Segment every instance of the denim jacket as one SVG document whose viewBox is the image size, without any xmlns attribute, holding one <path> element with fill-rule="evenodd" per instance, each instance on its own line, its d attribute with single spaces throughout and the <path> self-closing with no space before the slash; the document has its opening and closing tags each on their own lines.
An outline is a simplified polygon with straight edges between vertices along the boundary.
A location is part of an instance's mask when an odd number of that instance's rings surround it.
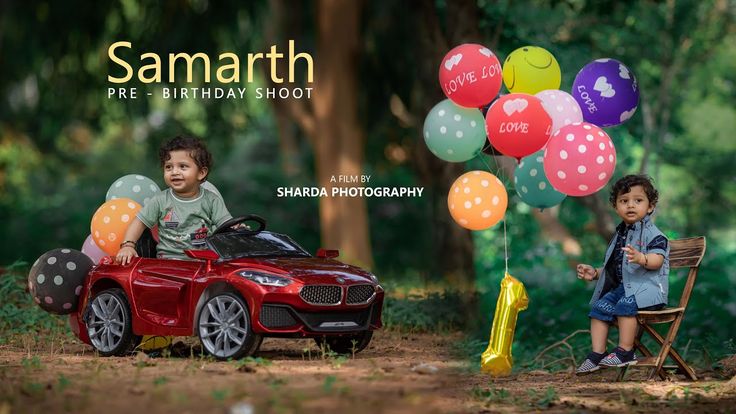
<svg viewBox="0 0 736 414">
<path fill-rule="evenodd" d="M 635 223 L 633 229 L 628 232 L 626 243 L 631 245 L 637 250 L 645 254 L 654 253 L 664 255 L 664 261 L 661 267 L 655 270 L 649 270 L 640 265 L 628 261 L 624 255 L 622 266 L 623 285 L 626 297 L 634 295 L 638 307 L 642 308 L 662 304 L 667 304 L 668 296 L 669 254 L 670 246 L 668 242 L 666 251 L 659 248 L 646 251 L 647 247 L 654 238 L 660 235 L 666 237 L 651 221 L 651 214 L 647 214 L 641 221 Z M 606 251 L 603 270 L 597 283 L 590 303 L 592 304 L 610 290 L 611 280 L 616 275 L 608 275 L 605 266 L 612 257 L 616 239 L 615 233 Z"/>
</svg>

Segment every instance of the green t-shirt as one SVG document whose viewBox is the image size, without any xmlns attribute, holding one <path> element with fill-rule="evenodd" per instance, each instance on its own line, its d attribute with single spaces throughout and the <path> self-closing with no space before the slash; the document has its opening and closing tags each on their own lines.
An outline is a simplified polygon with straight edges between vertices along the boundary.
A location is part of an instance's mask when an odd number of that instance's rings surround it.
<svg viewBox="0 0 736 414">
<path fill-rule="evenodd" d="M 148 228 L 158 225 L 159 242 L 157 246 L 157 254 L 159 258 L 189 259 L 182 251 L 189 249 L 200 249 L 205 247 L 204 239 L 223 223 L 232 217 L 228 211 L 222 199 L 214 193 L 204 188 L 200 188 L 199 195 L 190 199 L 184 199 L 175 196 L 169 187 L 151 198 L 136 215 Z"/>
</svg>

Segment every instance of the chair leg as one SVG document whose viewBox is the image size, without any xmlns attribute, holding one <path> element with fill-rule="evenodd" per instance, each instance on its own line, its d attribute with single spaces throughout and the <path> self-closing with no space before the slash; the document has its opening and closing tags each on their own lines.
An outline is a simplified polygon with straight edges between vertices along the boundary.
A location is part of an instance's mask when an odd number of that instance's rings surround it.
<svg viewBox="0 0 736 414">
<path fill-rule="evenodd" d="M 666 339 L 650 326 L 648 325 L 642 325 L 647 332 L 662 346 L 658 362 L 658 369 L 660 370 L 667 356 L 670 356 L 690 380 L 697 381 L 697 377 L 693 369 L 688 365 L 677 351 L 671 345 L 682 318 L 680 317 L 674 321 L 673 326 L 671 326 L 667 336 L 669 340 L 669 344 L 666 344 Z M 665 353 L 665 348 L 668 353 Z"/>
<path fill-rule="evenodd" d="M 635 347 L 646 357 L 654 357 L 654 355 L 641 341 L 642 336 L 645 331 L 642 327 L 641 322 L 638 327 L 638 331 L 634 343 Z M 648 376 L 649 380 L 653 378 L 653 373 L 657 372 L 662 380 L 665 380 L 669 377 L 661 370 L 659 371 L 655 370 L 651 370 Z"/>
</svg>

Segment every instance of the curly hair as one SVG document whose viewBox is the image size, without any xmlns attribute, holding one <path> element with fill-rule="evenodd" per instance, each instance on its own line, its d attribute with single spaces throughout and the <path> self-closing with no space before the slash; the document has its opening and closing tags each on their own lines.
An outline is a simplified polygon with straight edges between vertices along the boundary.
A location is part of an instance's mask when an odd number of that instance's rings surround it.
<svg viewBox="0 0 736 414">
<path fill-rule="evenodd" d="M 631 191 L 631 187 L 636 186 L 642 186 L 646 194 L 650 204 L 653 206 L 657 204 L 659 194 L 655 187 L 654 187 L 652 178 L 647 175 L 627 175 L 617 181 L 613 186 L 610 193 L 609 201 L 613 207 L 615 207 L 617 198 L 620 194 L 625 194 Z"/>
<path fill-rule="evenodd" d="M 180 150 L 188 151 L 189 155 L 200 169 L 207 168 L 208 174 L 211 169 L 213 164 L 212 157 L 204 142 L 198 138 L 190 136 L 185 136 L 181 135 L 173 138 L 161 146 L 159 150 L 159 157 L 162 168 L 171 157 L 170 152 Z"/>
</svg>

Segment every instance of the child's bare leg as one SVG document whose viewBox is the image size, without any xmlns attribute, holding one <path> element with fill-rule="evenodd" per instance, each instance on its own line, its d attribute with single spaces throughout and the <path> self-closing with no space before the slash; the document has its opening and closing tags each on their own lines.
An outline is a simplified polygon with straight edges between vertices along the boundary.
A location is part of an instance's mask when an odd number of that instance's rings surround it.
<svg viewBox="0 0 736 414">
<path fill-rule="evenodd" d="M 619 338 L 619 347 L 623 348 L 624 350 L 629 351 L 634 348 L 634 341 L 637 331 L 638 324 L 637 323 L 636 317 L 630 316 L 618 316 Z"/>
<path fill-rule="evenodd" d="M 608 323 L 591 317 L 591 332 L 592 348 L 593 352 L 600 353 L 604 353 L 606 350 L 606 344 L 608 333 L 609 327 Z"/>
</svg>

